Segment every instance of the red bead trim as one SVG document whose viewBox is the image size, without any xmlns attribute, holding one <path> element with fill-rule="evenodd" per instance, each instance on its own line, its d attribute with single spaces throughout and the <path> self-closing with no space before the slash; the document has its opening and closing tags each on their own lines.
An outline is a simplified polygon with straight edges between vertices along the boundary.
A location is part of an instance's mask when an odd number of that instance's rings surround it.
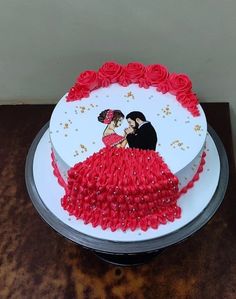
<svg viewBox="0 0 236 299">
<path fill-rule="evenodd" d="M 201 157 L 201 160 L 198 168 L 196 172 L 191 181 L 187 182 L 189 183 L 183 187 L 179 192 L 179 197 L 183 194 L 187 193 L 188 190 L 192 188 L 193 188 L 194 185 L 197 180 L 198 182 L 200 175 L 200 173 L 203 171 L 205 163 L 206 163 L 205 159 L 206 155 L 206 153 L 204 150 Z"/>
</svg>

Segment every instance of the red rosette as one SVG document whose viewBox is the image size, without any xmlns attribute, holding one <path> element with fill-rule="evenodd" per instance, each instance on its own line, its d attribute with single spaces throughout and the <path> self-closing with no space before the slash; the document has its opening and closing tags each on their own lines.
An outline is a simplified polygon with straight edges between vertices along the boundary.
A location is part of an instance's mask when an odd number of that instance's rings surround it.
<svg viewBox="0 0 236 299">
<path fill-rule="evenodd" d="M 170 75 L 168 81 L 169 82 L 170 92 L 175 95 L 178 93 L 183 92 L 188 93 L 191 91 L 192 87 L 192 83 L 188 76 L 185 74 L 179 74 L 173 73 L 171 74 Z"/>
<path fill-rule="evenodd" d="M 146 77 L 147 82 L 149 82 L 149 85 L 157 87 L 160 89 L 164 89 L 164 85 L 165 87 L 166 85 L 165 92 L 167 92 L 166 90 L 168 87 L 167 82 L 169 75 L 168 69 L 164 65 L 158 64 L 154 64 L 152 65 L 148 65 L 146 68 L 145 79 Z"/>
<path fill-rule="evenodd" d="M 198 100 L 196 96 L 197 95 L 191 92 L 187 92 L 183 91 L 181 92 L 177 92 L 176 97 L 176 98 L 181 104 L 184 108 L 189 109 L 187 110 L 193 114 L 193 116 L 199 116 L 200 114 L 197 106 L 198 104 Z"/>
<path fill-rule="evenodd" d="M 139 83 L 140 79 L 144 77 L 146 70 L 145 66 L 141 63 L 137 62 L 130 62 L 132 63 L 128 63 L 124 68 L 124 73 L 126 78 L 132 83 Z"/>
<path fill-rule="evenodd" d="M 80 84 L 75 84 L 69 91 L 69 92 L 66 98 L 66 101 L 69 102 L 82 99 L 82 98 L 86 98 L 89 97 L 90 93 L 90 91 L 87 87 L 79 85 Z"/>
<path fill-rule="evenodd" d="M 104 63 L 99 69 L 98 72 L 98 76 L 100 83 L 101 81 L 101 86 L 106 87 L 110 85 L 111 83 L 115 83 L 118 82 L 120 76 L 122 75 L 123 71 L 123 67 L 119 64 L 117 62 L 111 61 L 112 62 L 108 62 Z"/>
<path fill-rule="evenodd" d="M 156 90 L 164 94 L 168 92 L 169 92 L 169 88 L 170 90 L 169 85 L 167 80 L 166 82 L 158 84 L 158 87 L 157 85 Z"/>
<path fill-rule="evenodd" d="M 83 72 L 79 75 L 79 76 L 76 81 L 79 85 L 80 86 L 86 87 L 89 91 L 93 90 L 98 87 L 98 75 L 96 71 L 92 70 L 87 70 Z"/>
<path fill-rule="evenodd" d="M 141 78 L 138 80 L 139 86 L 139 87 L 143 88 L 148 89 L 150 85 L 148 81 L 147 82 L 146 78 Z"/>
<path fill-rule="evenodd" d="M 121 86 L 126 87 L 130 84 L 132 83 L 131 80 L 127 77 L 125 73 L 124 73 L 119 77 L 118 82 Z"/>
</svg>

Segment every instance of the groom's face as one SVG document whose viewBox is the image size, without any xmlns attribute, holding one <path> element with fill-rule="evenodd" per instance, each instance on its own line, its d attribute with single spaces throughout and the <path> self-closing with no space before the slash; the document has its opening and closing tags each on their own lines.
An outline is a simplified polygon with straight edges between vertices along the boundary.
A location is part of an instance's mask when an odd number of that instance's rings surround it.
<svg viewBox="0 0 236 299">
<path fill-rule="evenodd" d="M 131 119 L 132 118 L 128 118 L 127 121 L 130 127 L 134 129 L 137 129 L 139 125 L 136 121 Z"/>
</svg>

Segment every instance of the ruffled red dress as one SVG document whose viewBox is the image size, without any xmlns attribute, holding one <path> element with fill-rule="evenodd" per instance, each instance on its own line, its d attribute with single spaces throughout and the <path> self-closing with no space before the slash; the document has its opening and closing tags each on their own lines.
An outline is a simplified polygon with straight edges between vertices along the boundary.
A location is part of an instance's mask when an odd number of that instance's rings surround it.
<svg viewBox="0 0 236 299">
<path fill-rule="evenodd" d="M 85 224 L 91 223 L 95 227 L 99 225 L 104 229 L 110 228 L 113 231 L 120 229 L 124 231 L 128 229 L 134 230 L 140 228 L 145 231 L 150 227 L 156 229 L 160 224 L 164 224 L 168 221 L 174 221 L 175 218 L 180 218 L 181 210 L 177 205 L 178 194 L 179 194 L 177 177 L 173 175 L 158 153 L 152 150 L 146 150 L 116 147 L 116 145 L 124 140 L 125 137 L 113 134 L 103 137 L 103 141 L 106 147 L 95 153 L 84 161 L 77 164 L 68 171 L 68 184 L 65 190 L 65 194 L 61 201 L 63 208 L 76 217 L 83 220 Z"/>
</svg>

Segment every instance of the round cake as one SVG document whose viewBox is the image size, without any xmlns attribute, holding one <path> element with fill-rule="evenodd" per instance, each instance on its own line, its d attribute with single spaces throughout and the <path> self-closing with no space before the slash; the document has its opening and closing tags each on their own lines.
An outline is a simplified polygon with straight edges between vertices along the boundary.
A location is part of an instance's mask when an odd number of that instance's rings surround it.
<svg viewBox="0 0 236 299">
<path fill-rule="evenodd" d="M 114 231 L 118 229 L 127 230 L 140 228 L 144 231 L 151 227 L 157 229 L 160 224 L 164 224 L 177 218 L 181 217 L 181 210 L 178 204 L 178 199 L 191 188 L 198 179 L 203 169 L 205 161 L 205 154 L 204 150 L 207 131 L 207 124 L 204 112 L 198 102 L 195 94 L 192 90 L 192 84 L 187 75 L 170 73 L 165 66 L 157 64 L 145 66 L 137 62 L 121 65 L 115 62 L 107 62 L 97 71 L 86 71 L 80 74 L 75 84 L 70 90 L 57 104 L 52 114 L 50 122 L 50 137 L 52 149 L 52 164 L 59 183 L 65 190 L 65 194 L 61 201 L 63 207 L 69 214 L 90 224 Z"/>
</svg>

